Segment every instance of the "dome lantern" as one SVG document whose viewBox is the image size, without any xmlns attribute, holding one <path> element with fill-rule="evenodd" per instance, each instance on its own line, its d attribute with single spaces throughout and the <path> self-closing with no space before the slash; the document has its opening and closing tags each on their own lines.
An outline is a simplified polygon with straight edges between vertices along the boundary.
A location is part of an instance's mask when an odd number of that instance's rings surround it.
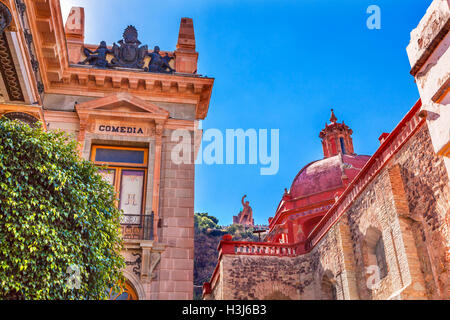
<svg viewBox="0 0 450 320">
<path fill-rule="evenodd" d="M 346 155 L 354 155 L 353 141 L 351 135 L 352 137 L 353 131 L 343 122 L 339 123 L 333 109 L 331 109 L 331 116 L 330 120 L 331 124 L 326 124 L 324 129 L 321 132 L 319 136 L 321 138 L 323 147 L 324 157 L 327 158 L 335 156 L 339 154 Z"/>
</svg>

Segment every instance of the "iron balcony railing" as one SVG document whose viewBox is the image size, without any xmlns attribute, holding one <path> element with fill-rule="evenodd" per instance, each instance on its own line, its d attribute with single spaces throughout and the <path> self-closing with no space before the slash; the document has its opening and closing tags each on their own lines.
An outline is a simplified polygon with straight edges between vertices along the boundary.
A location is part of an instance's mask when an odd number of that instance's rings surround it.
<svg viewBox="0 0 450 320">
<path fill-rule="evenodd" d="M 127 240 L 154 240 L 154 214 L 153 212 L 149 215 L 123 215 L 121 219 L 121 223 L 122 233 L 123 238 Z"/>
</svg>

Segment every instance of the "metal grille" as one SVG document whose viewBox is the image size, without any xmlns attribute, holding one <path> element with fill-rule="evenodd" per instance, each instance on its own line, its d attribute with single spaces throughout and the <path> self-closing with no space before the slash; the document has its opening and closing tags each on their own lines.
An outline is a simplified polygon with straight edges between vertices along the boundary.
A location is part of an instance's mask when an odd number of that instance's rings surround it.
<svg viewBox="0 0 450 320">
<path fill-rule="evenodd" d="M 121 221 L 123 238 L 129 240 L 153 240 L 154 228 L 153 229 L 154 221 L 154 214 L 153 212 L 149 215 L 124 215 Z"/>
</svg>

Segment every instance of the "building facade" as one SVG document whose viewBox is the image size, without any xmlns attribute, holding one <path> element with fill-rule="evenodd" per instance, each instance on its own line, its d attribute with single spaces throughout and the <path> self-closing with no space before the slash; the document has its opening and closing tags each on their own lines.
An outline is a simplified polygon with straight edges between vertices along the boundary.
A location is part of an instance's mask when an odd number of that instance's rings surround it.
<svg viewBox="0 0 450 320">
<path fill-rule="evenodd" d="M 225 235 L 219 246 L 218 264 L 209 282 L 204 284 L 203 299 L 233 300 L 252 299 L 352 300 L 387 299 L 450 299 L 450 186 L 449 179 L 450 121 L 449 117 L 450 51 L 450 0 L 434 0 L 418 27 L 412 33 L 408 53 L 421 98 L 390 133 L 383 133 L 380 138 L 380 146 L 372 157 L 355 155 L 351 138 L 352 131 L 332 113 L 330 122 L 320 134 L 325 158 L 304 167 L 295 178 L 290 189 L 285 191 L 274 218 L 269 219 L 269 232 L 264 242 L 237 242 Z"/>
<path fill-rule="evenodd" d="M 41 121 L 47 130 L 63 130 L 79 142 L 79 152 L 82 157 L 99 165 L 109 167 L 101 173 L 115 188 L 119 196 L 119 206 L 124 212 L 122 227 L 126 265 L 124 272 L 127 282 L 126 292 L 111 297 L 117 299 L 193 299 L 194 209 L 194 151 L 190 156 L 193 161 L 177 164 L 171 160 L 172 151 L 179 141 L 172 140 L 172 132 L 182 129 L 192 137 L 188 148 L 195 149 L 194 136 L 197 131 L 195 122 L 207 116 L 214 80 L 197 74 L 198 56 L 192 19 L 182 17 L 176 50 L 163 52 L 157 47 L 150 49 L 140 41 L 138 31 L 132 26 L 124 26 L 124 35 L 118 35 L 118 42 L 112 45 L 102 42 L 98 45 L 84 44 L 85 17 L 83 8 L 73 7 L 64 26 L 59 0 L 0 0 L 0 7 L 0 115 L 29 122 Z"/>
</svg>

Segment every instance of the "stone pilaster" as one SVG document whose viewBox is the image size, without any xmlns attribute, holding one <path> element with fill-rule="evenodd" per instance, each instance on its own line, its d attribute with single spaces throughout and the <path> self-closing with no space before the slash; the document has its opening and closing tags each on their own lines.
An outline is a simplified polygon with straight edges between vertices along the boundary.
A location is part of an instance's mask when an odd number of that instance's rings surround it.
<svg viewBox="0 0 450 320">
<path fill-rule="evenodd" d="M 352 241 L 350 229 L 348 225 L 348 218 L 346 214 L 338 225 L 339 230 L 342 249 L 343 262 L 346 282 L 347 282 L 347 289 L 344 296 L 346 300 L 358 300 L 359 296 L 355 273 L 356 271 L 355 258 L 353 250 L 353 241 Z"/>
<path fill-rule="evenodd" d="M 417 223 L 412 219 L 410 214 L 406 195 L 399 165 L 396 165 L 389 169 L 389 175 L 395 210 L 398 216 L 400 228 L 407 260 L 405 264 L 409 267 L 410 281 L 409 283 L 402 283 L 405 287 L 401 294 L 401 298 L 407 300 L 427 299 L 427 295 L 425 286 L 425 282 L 421 268 L 420 261 L 412 229 L 413 223 Z"/>
</svg>

